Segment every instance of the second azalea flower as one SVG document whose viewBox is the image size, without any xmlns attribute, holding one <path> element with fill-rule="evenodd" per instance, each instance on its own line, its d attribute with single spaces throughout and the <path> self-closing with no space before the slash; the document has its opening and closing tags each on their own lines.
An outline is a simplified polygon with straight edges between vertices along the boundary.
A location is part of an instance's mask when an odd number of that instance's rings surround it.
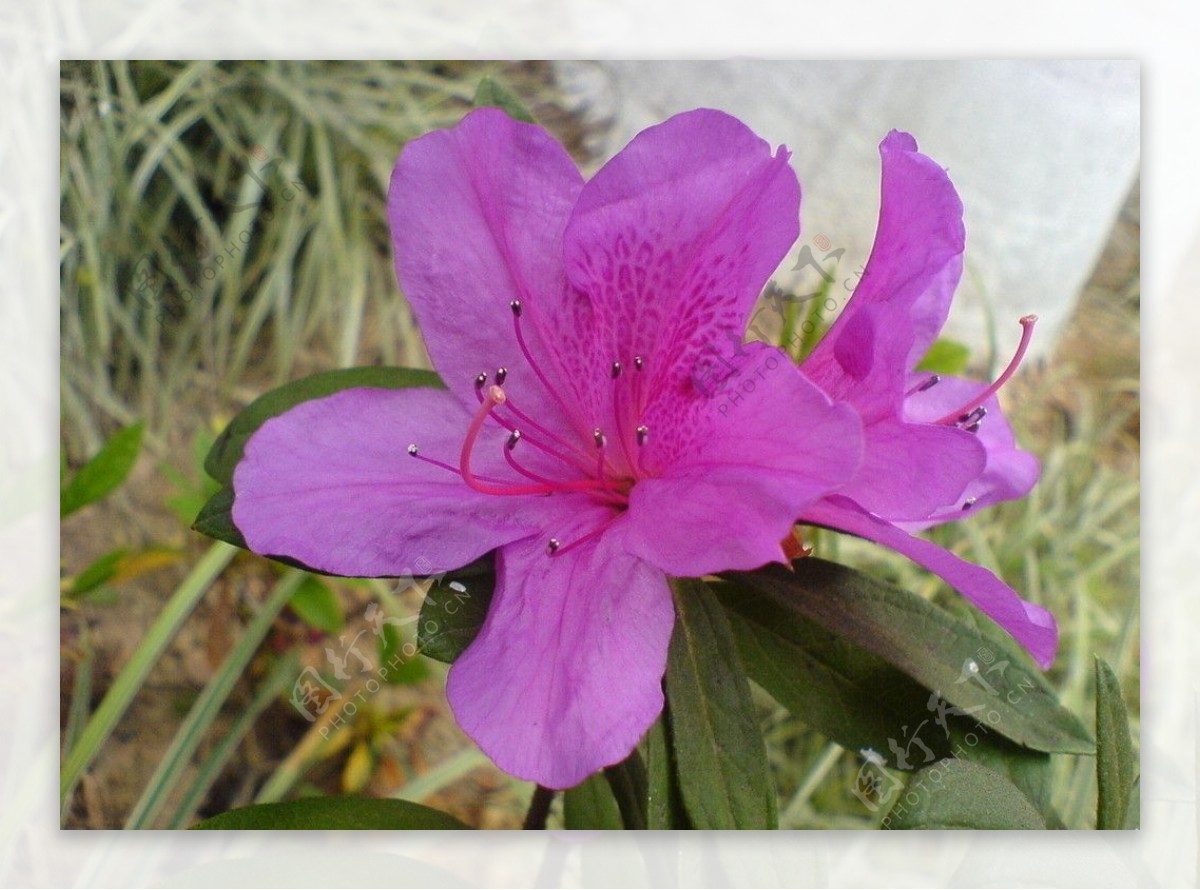
<svg viewBox="0 0 1200 890">
<path fill-rule="evenodd" d="M 628 755 L 663 708 L 662 681 L 674 616 L 668 576 L 692 577 L 786 560 L 780 544 L 796 520 L 852 481 L 863 458 L 863 423 L 850 400 L 837 405 L 778 349 L 753 343 L 731 364 L 707 368 L 713 342 L 740 341 L 755 299 L 798 235 L 799 185 L 787 159 L 732 117 L 709 109 L 682 114 L 644 132 L 586 183 L 564 149 L 539 128 L 481 108 L 455 127 L 410 142 L 394 170 L 388 201 L 398 276 L 446 389 L 352 389 L 303 404 L 264 424 L 248 443 L 235 475 L 234 519 L 251 549 L 340 575 L 399 576 L 418 563 L 437 574 L 496 551 L 497 584 L 485 625 L 450 670 L 446 692 L 459 724 L 505 771 L 550 787 L 566 788 Z M 749 366 L 770 368 L 735 412 L 727 412 L 695 384 L 698 375 L 732 375 Z"/>
</svg>

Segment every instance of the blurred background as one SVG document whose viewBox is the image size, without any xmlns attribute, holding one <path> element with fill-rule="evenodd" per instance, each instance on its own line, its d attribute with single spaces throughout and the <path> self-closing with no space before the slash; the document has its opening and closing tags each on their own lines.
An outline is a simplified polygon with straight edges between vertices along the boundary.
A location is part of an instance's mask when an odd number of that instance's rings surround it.
<svg viewBox="0 0 1200 890">
<path fill-rule="evenodd" d="M 878 142 L 893 125 L 913 132 L 924 150 L 948 166 L 968 209 L 967 273 L 953 320 L 957 359 L 982 377 L 994 372 L 1015 345 L 1017 316 L 1042 314 L 1037 357 L 1003 393 L 1021 443 L 1043 460 L 1043 480 L 1030 497 L 934 532 L 939 542 L 990 568 L 1060 617 L 1063 654 L 1049 676 L 1067 706 L 1091 723 L 1093 652 L 1117 668 L 1136 723 L 1139 685 L 1139 259 L 1137 67 L 1127 65 L 762 63 L 270 62 L 63 62 L 61 68 L 61 421 L 64 504 L 61 549 L 61 709 L 64 761 L 80 767 L 61 814 L 70 828 L 177 827 L 237 805 L 301 794 L 357 792 L 429 802 L 478 827 L 518 827 L 532 788 L 495 770 L 458 731 L 444 703 L 444 665 L 418 657 L 336 728 L 306 717 L 293 692 L 301 675 L 347 697 L 355 681 L 338 679 L 335 661 L 385 659 L 410 641 L 400 630 L 376 649 L 371 621 L 415 615 L 423 593 L 418 584 L 319 579 L 241 552 L 234 557 L 188 528 L 214 486 L 200 466 L 212 439 L 238 410 L 274 386 L 316 371 L 370 364 L 428 365 L 419 334 L 394 278 L 384 204 L 390 170 L 405 141 L 463 116 L 483 78 L 491 75 L 517 95 L 590 173 L 641 127 L 685 107 L 710 104 L 738 114 L 767 139 L 788 144 L 805 191 L 802 236 L 778 277 L 781 287 L 815 289 L 825 276 L 848 281 L 867 258 L 877 210 Z M 760 697 L 787 827 L 872 828 L 876 820 L 851 794 L 857 760 Z M 820 554 L 864 567 L 933 598 L 947 597 L 935 578 L 860 542 L 829 537 Z M 1055 802 L 1068 826 L 1085 825 L 1096 807 L 1092 759 L 1055 758 Z M 82 729 L 109 695 L 124 703 L 101 736 Z M 806 247 L 826 265 L 792 269 Z"/>
</svg>

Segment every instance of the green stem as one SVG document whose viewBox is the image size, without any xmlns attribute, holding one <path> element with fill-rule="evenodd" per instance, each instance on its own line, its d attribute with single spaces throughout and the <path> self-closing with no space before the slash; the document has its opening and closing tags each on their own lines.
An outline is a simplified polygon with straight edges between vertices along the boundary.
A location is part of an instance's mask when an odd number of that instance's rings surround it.
<svg viewBox="0 0 1200 890">
<path fill-rule="evenodd" d="M 219 542 L 214 544 L 176 590 L 116 679 L 82 732 L 76 745 L 65 756 L 60 775 L 60 810 L 65 807 L 83 773 L 92 762 L 141 687 L 154 664 L 214 581 L 237 553 L 237 549 L 227 544 Z"/>
</svg>

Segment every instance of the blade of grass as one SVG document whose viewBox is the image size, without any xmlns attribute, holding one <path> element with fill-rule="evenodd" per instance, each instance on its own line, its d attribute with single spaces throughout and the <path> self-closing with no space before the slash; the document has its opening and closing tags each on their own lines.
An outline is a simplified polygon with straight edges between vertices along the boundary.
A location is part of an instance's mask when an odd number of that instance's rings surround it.
<svg viewBox="0 0 1200 890">
<path fill-rule="evenodd" d="M 238 745 L 264 710 L 289 688 L 294 682 L 301 663 L 294 651 L 278 662 L 261 686 L 249 706 L 240 713 L 235 723 L 223 734 L 215 747 L 201 766 L 166 825 L 167 829 L 184 829 L 190 821 Z"/>
<path fill-rule="evenodd" d="M 291 569 L 275 584 L 268 598 L 248 625 L 241 638 L 196 700 L 133 809 L 125 825 L 127 830 L 148 828 L 157 818 L 201 742 L 217 717 L 222 707 L 267 633 L 275 618 L 287 603 L 306 575 L 303 571 Z"/>
<path fill-rule="evenodd" d="M 64 764 L 60 773 L 60 809 L 65 806 L 81 776 L 91 763 L 142 685 L 153 666 L 183 622 L 238 551 L 227 543 L 219 542 L 211 547 L 172 595 L 86 725 L 73 749 L 64 756 Z"/>
</svg>

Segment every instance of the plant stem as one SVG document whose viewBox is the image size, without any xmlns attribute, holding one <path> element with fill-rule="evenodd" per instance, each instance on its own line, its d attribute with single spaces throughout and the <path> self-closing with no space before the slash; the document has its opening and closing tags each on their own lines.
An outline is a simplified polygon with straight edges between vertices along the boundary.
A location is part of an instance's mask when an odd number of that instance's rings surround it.
<svg viewBox="0 0 1200 890">
<path fill-rule="evenodd" d="M 537 784 L 523 826 L 523 830 L 544 830 L 551 805 L 557 792 Z"/>
</svg>

